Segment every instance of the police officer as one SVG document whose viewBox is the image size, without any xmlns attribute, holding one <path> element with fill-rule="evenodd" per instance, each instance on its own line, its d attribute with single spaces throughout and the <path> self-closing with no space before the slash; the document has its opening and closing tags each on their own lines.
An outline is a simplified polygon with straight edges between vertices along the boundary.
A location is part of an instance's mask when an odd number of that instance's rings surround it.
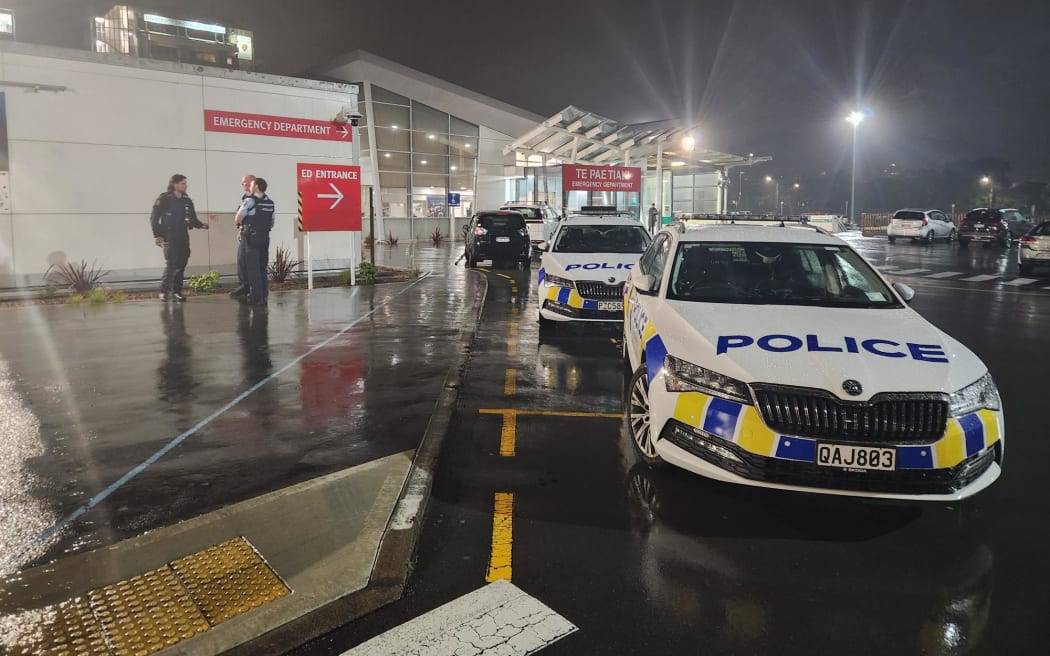
<svg viewBox="0 0 1050 656">
<path fill-rule="evenodd" d="M 649 228 L 651 233 L 655 233 L 657 229 L 659 221 L 659 211 L 657 208 L 655 203 L 652 204 L 648 211 Z"/>
<path fill-rule="evenodd" d="M 242 228 L 238 225 L 237 236 L 238 245 L 236 262 L 238 279 L 238 287 L 228 295 L 232 298 L 238 298 L 247 297 L 249 292 L 249 284 L 246 265 L 246 245 L 242 237 Z M 252 196 L 252 184 L 256 177 L 251 174 L 246 174 L 241 181 L 243 192 L 240 203 L 243 205 L 244 201 Z"/>
<path fill-rule="evenodd" d="M 236 221 L 242 230 L 242 241 L 246 250 L 246 269 L 249 285 L 248 303 L 254 305 L 266 305 L 268 295 L 266 269 L 269 249 L 269 234 L 274 224 L 275 216 L 275 206 L 272 200 L 266 195 L 267 183 L 264 178 L 255 178 L 251 186 L 252 195 L 244 201 L 236 216 Z"/>
<path fill-rule="evenodd" d="M 198 220 L 192 200 L 186 194 L 188 182 L 185 175 L 175 174 L 170 177 L 167 191 L 159 196 L 155 202 L 150 217 L 150 221 L 155 243 L 164 249 L 165 268 L 161 283 L 160 299 L 184 302 L 185 298 L 182 294 L 184 271 L 190 255 L 190 247 L 188 230 L 194 228 L 209 229 L 208 225 Z"/>
</svg>

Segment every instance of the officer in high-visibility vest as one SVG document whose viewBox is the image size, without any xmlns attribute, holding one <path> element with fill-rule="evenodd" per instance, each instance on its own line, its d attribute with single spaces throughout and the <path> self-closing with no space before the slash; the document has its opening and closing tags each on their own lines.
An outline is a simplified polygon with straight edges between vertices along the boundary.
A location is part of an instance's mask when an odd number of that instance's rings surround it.
<svg viewBox="0 0 1050 656">
<path fill-rule="evenodd" d="M 156 245 L 164 248 L 165 268 L 161 282 L 160 299 L 182 302 L 186 299 L 182 294 L 185 268 L 190 255 L 189 230 L 194 228 L 209 229 L 209 225 L 198 220 L 192 200 L 186 194 L 188 183 L 185 175 L 175 174 L 170 177 L 167 191 L 159 196 L 155 202 L 150 217 L 151 227 Z"/>
<path fill-rule="evenodd" d="M 266 195 L 267 183 L 265 179 L 256 177 L 252 183 L 252 195 L 245 199 L 236 215 L 236 222 L 242 231 L 242 242 L 245 246 L 246 262 L 246 270 L 249 286 L 248 303 L 254 305 L 265 305 L 268 299 L 267 270 L 269 247 L 269 234 L 275 222 L 275 206 L 272 200 Z"/>
</svg>

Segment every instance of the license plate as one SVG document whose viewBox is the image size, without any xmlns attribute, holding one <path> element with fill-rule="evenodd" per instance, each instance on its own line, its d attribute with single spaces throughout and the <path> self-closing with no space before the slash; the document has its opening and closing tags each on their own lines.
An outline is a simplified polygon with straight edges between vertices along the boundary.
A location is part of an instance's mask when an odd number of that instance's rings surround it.
<svg viewBox="0 0 1050 656">
<path fill-rule="evenodd" d="M 985 227 L 983 223 L 975 223 L 974 226 L 974 228 L 978 229 L 983 228 Z"/>
<path fill-rule="evenodd" d="M 895 471 L 895 449 L 848 445 L 820 443 L 817 447 L 816 465 L 832 467 L 850 470 L 872 470 Z"/>
<path fill-rule="evenodd" d="M 510 237 L 498 237 L 500 236 L 496 237 L 495 241 L 499 243 L 509 243 L 510 241 Z"/>
<path fill-rule="evenodd" d="M 623 311 L 623 301 L 598 301 L 598 311 Z"/>
</svg>

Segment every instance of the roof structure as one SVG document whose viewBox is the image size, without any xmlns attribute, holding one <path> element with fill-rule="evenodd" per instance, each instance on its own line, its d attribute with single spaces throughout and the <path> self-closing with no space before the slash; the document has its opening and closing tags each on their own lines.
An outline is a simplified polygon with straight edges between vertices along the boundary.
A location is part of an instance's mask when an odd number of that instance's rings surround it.
<svg viewBox="0 0 1050 656">
<path fill-rule="evenodd" d="M 540 156 L 544 164 L 553 159 L 568 163 L 611 165 L 646 159 L 647 168 L 656 169 L 658 155 L 662 154 L 665 164 L 680 162 L 685 166 L 724 170 L 771 160 L 770 156 L 739 156 L 697 147 L 691 137 L 698 126 L 683 126 L 680 121 L 671 120 L 637 124 L 622 124 L 571 105 L 538 124 L 503 148 L 504 154 L 519 153 L 526 157 Z"/>
</svg>

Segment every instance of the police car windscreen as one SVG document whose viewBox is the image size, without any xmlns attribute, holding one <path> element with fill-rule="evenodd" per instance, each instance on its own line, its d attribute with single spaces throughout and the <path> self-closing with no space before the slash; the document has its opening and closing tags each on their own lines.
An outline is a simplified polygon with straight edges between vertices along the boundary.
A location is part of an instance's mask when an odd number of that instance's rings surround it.
<svg viewBox="0 0 1050 656">
<path fill-rule="evenodd" d="M 610 226 L 565 226 L 560 230 L 553 252 L 574 253 L 642 253 L 649 243 L 649 235 L 642 226 L 620 225 Z"/>
<path fill-rule="evenodd" d="M 807 305 L 829 307 L 879 308 L 903 307 L 891 291 L 868 264 L 852 249 L 836 245 L 747 242 L 683 242 L 679 247 L 673 262 L 667 298 L 686 301 L 749 304 Z"/>
</svg>

